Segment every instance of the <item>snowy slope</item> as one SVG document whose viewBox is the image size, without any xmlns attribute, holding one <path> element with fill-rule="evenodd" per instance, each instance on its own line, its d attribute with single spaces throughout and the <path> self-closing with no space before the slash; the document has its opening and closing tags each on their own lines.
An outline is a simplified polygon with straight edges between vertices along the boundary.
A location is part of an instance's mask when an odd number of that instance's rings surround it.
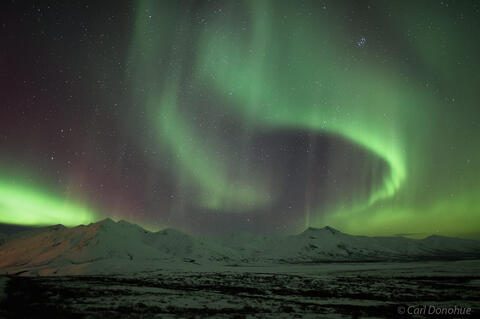
<svg viewBox="0 0 480 319">
<path fill-rule="evenodd" d="M 0 247 L 0 273 L 37 272 L 41 274 L 82 273 L 113 273 L 157 269 L 163 265 L 181 262 L 196 263 L 216 262 L 229 259 L 228 249 L 219 246 L 205 241 L 198 241 L 183 233 L 173 230 L 166 230 L 155 233 L 149 232 L 138 226 L 124 221 L 117 222 L 107 219 L 102 221 L 85 226 L 69 228 L 59 225 L 22 233 L 12 237 Z"/>
<path fill-rule="evenodd" d="M 53 274 L 94 274 L 135 272 L 165 268 L 180 268 L 185 265 L 221 265 L 244 264 L 296 263 L 362 261 L 411 260 L 445 258 L 452 259 L 480 257 L 480 241 L 433 236 L 420 240 L 410 239 L 400 237 L 372 237 L 348 235 L 329 227 L 320 229 L 310 228 L 298 235 L 269 237 L 249 234 L 235 234 L 223 239 L 196 238 L 173 229 L 168 229 L 158 232 L 149 232 L 138 226 L 124 221 L 115 222 L 109 218 L 97 223 L 70 228 L 59 225 L 24 232 L 9 236 L 0 246 L 0 273 L 16 273 L 48 275 Z"/>
<path fill-rule="evenodd" d="M 480 256 L 480 242 L 478 241 L 435 236 L 431 236 L 425 239 L 419 240 L 400 237 L 372 237 L 348 235 L 330 227 L 323 228 L 309 228 L 300 234 L 291 236 L 277 237 L 258 236 L 246 234 L 233 235 L 223 240 L 224 245 L 243 252 L 243 260 L 252 262 L 261 261 L 296 263 L 327 262 L 336 261 L 373 261 L 406 260 L 449 258 L 463 258 Z"/>
<path fill-rule="evenodd" d="M 372 237 L 348 235 L 330 227 L 320 228 L 309 228 L 300 234 L 283 238 L 283 242 L 275 244 L 278 247 L 272 247 L 264 254 L 271 259 L 289 262 L 351 261 L 418 260 L 416 259 L 461 258 L 480 256 L 480 241 L 433 236 L 420 240 L 398 237 Z"/>
</svg>

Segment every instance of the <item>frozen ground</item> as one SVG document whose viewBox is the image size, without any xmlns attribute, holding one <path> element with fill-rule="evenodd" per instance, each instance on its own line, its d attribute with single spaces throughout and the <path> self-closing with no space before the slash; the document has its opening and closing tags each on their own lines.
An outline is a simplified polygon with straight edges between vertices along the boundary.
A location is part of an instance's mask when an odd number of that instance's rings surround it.
<svg viewBox="0 0 480 319">
<path fill-rule="evenodd" d="M 8 278 L 6 277 L 0 277 L 0 303 L 4 299 L 6 295 L 5 294 L 5 290 L 6 284 L 8 280 Z"/>
<path fill-rule="evenodd" d="M 187 264 L 180 270 L 166 270 L 140 273 L 135 275 L 99 276 L 13 277 L 2 277 L 9 278 L 5 292 L 7 296 L 0 304 L 0 317 L 29 318 L 43 317 L 82 318 L 154 318 L 184 317 L 287 318 L 419 318 L 423 316 L 399 315 L 399 307 L 434 305 L 438 307 L 472 307 L 472 314 L 463 318 L 476 317 L 480 308 L 480 260 L 465 261 L 390 263 L 329 263 L 313 265 L 298 265 L 250 267 L 221 267 L 209 269 Z"/>
</svg>

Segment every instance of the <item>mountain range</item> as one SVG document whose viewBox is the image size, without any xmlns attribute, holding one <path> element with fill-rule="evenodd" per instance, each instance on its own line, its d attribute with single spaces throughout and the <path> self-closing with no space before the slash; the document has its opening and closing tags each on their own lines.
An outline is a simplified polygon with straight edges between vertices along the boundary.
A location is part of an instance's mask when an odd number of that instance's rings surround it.
<svg viewBox="0 0 480 319">
<path fill-rule="evenodd" d="M 330 227 L 318 228 L 309 228 L 300 234 L 287 236 L 264 236 L 241 233 L 219 238 L 195 237 L 173 229 L 167 229 L 157 232 L 150 232 L 137 225 L 124 221 L 115 222 L 109 218 L 99 222 L 70 228 L 58 225 L 25 231 L 0 238 L 0 274 L 48 275 L 118 274 L 166 269 L 180 269 L 184 267 L 251 266 L 286 264 L 306 264 L 334 262 L 419 261 L 417 260 L 467 259 L 480 257 L 480 241 L 439 236 L 434 235 L 423 239 L 413 239 L 402 237 L 372 237 L 348 235 Z"/>
</svg>

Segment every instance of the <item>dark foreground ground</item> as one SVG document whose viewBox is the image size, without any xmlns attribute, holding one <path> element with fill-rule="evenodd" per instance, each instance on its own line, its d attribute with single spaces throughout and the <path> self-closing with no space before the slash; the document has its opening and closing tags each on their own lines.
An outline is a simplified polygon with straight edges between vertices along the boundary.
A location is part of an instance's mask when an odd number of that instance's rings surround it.
<svg viewBox="0 0 480 319">
<path fill-rule="evenodd" d="M 168 270 L 133 275 L 58 277 L 0 277 L 0 289 L 3 281 L 3 298 L 0 290 L 0 317 L 13 318 L 164 318 L 174 317 L 267 318 L 477 318 L 480 310 L 480 261 L 463 261 L 457 262 L 387 263 L 300 265 L 261 267 L 234 267 L 210 270 L 204 268 L 178 271 Z M 471 308 L 470 314 L 441 316 L 428 313 L 434 311 L 446 311 L 454 307 L 458 309 Z"/>
</svg>

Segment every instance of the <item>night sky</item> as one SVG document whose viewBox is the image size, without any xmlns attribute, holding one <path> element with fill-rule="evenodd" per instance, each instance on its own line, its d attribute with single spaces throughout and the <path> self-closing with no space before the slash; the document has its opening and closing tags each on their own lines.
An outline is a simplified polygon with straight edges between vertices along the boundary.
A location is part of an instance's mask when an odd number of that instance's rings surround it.
<svg viewBox="0 0 480 319">
<path fill-rule="evenodd" d="M 108 217 L 128 220 L 154 231 L 170 226 L 196 234 L 219 234 L 245 232 L 288 234 L 329 225 L 351 234 L 425 236 L 431 234 L 480 238 L 480 3 L 475 1 L 128 1 L 11 1 L 0 3 L 0 223 L 35 226 L 61 223 L 70 226 L 92 222 Z"/>
</svg>

